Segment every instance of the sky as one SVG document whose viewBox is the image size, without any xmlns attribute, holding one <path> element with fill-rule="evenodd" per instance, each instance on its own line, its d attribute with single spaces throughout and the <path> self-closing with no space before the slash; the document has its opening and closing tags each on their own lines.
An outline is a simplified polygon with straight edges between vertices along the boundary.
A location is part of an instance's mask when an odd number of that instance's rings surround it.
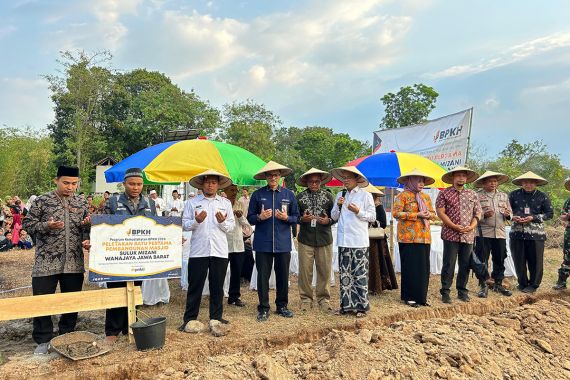
<svg viewBox="0 0 570 380">
<path fill-rule="evenodd" d="M 541 138 L 552 153 L 558 154 L 566 168 L 570 166 L 570 2 L 566 1 L 358 0 L 262 0 L 252 1 L 230 0 L 211 1 L 111 0 L 84 1 L 74 0 L 0 1 L 0 126 L 43 129 L 54 119 L 53 106 L 44 74 L 59 74 L 58 53 L 65 50 L 110 51 L 113 55 L 112 68 L 125 71 L 140 68 L 159 71 L 167 75 L 183 90 L 192 90 L 215 107 L 249 98 L 266 106 L 280 117 L 284 126 L 323 126 L 370 142 L 383 114 L 380 98 L 388 92 L 396 92 L 401 87 L 420 82 L 435 88 L 440 95 L 431 119 L 474 107 L 472 139 L 479 151 L 492 158 L 514 138 L 525 144 Z"/>
</svg>

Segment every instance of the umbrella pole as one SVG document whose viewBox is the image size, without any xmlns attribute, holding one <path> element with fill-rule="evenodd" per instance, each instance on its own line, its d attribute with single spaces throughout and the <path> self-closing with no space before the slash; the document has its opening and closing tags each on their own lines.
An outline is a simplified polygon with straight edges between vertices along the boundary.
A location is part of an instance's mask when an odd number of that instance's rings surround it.
<svg viewBox="0 0 570 380">
<path fill-rule="evenodd" d="M 394 258 L 395 249 L 394 246 L 394 220 L 393 213 L 394 193 L 394 188 L 391 188 L 391 200 L 390 213 L 391 217 L 390 222 L 390 244 L 392 252 L 392 261 Z"/>
</svg>

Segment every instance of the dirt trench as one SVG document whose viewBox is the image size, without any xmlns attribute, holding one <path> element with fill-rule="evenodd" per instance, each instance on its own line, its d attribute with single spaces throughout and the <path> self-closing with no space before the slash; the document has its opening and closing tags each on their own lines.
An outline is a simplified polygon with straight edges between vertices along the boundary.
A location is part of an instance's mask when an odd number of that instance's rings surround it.
<svg viewBox="0 0 570 380">
<path fill-rule="evenodd" d="M 222 341 L 213 339 L 200 346 L 175 344 L 188 336 L 169 330 L 166 338 L 174 343 L 176 350 L 159 350 L 145 353 L 131 352 L 120 361 L 110 364 L 105 360 L 96 358 L 75 363 L 60 360 L 31 368 L 24 377 L 44 377 L 49 374 L 57 374 L 57 378 L 92 379 L 150 379 L 161 378 L 184 379 L 258 378 L 265 379 L 325 379 L 338 378 L 361 379 L 425 379 L 439 378 L 450 379 L 472 378 L 499 379 L 570 379 L 570 293 L 544 293 L 536 296 L 519 295 L 508 298 L 491 299 L 483 303 L 474 302 L 446 307 L 421 308 L 374 318 L 350 319 L 331 328 L 305 329 L 295 333 L 245 341 L 239 339 Z M 10 367 L 9 362 L 1 368 L 8 378 L 22 378 L 24 367 L 5 372 Z"/>
</svg>

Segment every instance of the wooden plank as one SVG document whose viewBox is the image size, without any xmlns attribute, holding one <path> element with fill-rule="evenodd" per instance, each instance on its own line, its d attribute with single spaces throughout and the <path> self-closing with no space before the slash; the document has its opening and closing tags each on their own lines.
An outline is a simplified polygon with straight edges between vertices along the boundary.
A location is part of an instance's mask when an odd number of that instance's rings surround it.
<svg viewBox="0 0 570 380">
<path fill-rule="evenodd" d="M 119 307 L 125 307 L 128 305 L 126 288 L 115 288 L 113 289 L 107 289 L 53 294 L 0 299 L 0 320 L 9 320 L 61 314 Z M 135 305 L 142 305 L 142 295 L 141 288 L 137 286 L 133 292 Z"/>
<path fill-rule="evenodd" d="M 127 298 L 128 320 L 128 333 L 129 343 L 133 343 L 134 339 L 132 329 L 130 328 L 131 324 L 136 323 L 136 307 L 134 291 L 135 288 L 134 281 L 127 281 Z"/>
</svg>

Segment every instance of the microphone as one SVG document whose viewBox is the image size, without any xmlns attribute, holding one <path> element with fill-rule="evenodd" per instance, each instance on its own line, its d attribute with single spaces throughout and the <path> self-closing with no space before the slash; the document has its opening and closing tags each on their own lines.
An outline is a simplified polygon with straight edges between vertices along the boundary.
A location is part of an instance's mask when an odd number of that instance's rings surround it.
<svg viewBox="0 0 570 380">
<path fill-rule="evenodd" d="M 347 190 L 346 188 L 342 190 L 342 197 L 344 198 L 346 196 Z M 339 207 L 339 212 L 342 208 L 342 205 L 337 206 Z"/>
</svg>

